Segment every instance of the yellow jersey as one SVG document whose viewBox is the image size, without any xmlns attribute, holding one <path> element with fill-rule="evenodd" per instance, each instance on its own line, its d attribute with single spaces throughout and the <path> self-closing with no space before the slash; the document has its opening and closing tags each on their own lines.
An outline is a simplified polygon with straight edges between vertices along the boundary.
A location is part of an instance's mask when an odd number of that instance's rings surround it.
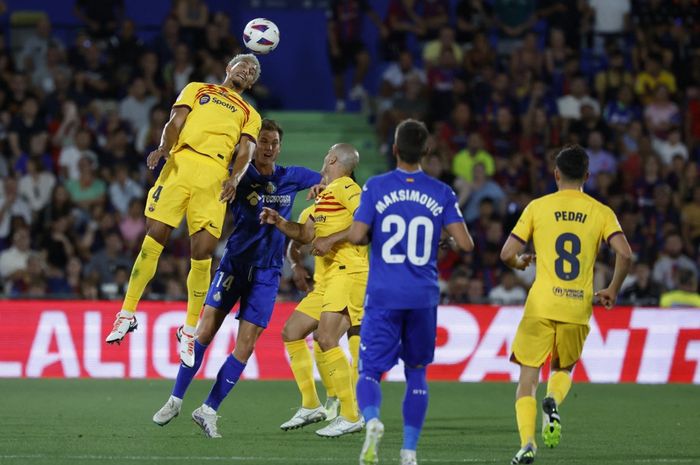
<svg viewBox="0 0 700 465">
<path fill-rule="evenodd" d="M 314 259 L 314 274 L 313 279 L 315 287 L 318 283 L 322 282 L 325 270 L 323 260 L 323 258 L 316 256 Z M 298 222 L 303 225 L 311 217 L 313 220 L 313 212 L 316 205 L 310 205 L 301 212 L 298 219 Z"/>
<path fill-rule="evenodd" d="M 512 232 L 512 236 L 524 243 L 533 240 L 536 257 L 536 278 L 529 292 L 525 306 L 525 316 L 579 324 L 588 324 L 592 312 L 594 263 L 602 241 L 609 241 L 612 236 L 623 232 L 612 210 L 581 191 L 573 190 L 562 190 L 534 200 L 526 207 Z"/>
<path fill-rule="evenodd" d="M 315 232 L 315 237 L 326 237 L 349 228 L 352 224 L 354 212 L 358 208 L 361 194 L 361 187 L 349 177 L 345 176 L 332 181 L 319 195 L 315 201 L 313 216 Z M 368 255 L 367 246 L 357 246 L 345 241 L 335 245 L 328 254 L 323 257 L 323 265 L 326 270 L 338 267 L 342 270 L 351 273 L 368 271 Z"/>
<path fill-rule="evenodd" d="M 227 169 L 232 159 L 234 150 L 242 134 L 246 134 L 256 141 L 261 127 L 261 118 L 255 109 L 243 100 L 239 94 L 232 89 L 218 85 L 195 82 L 191 82 L 182 90 L 173 107 L 185 106 L 191 110 L 179 135 L 178 141 L 171 151 L 172 154 L 185 147 L 189 147 L 196 152 L 210 157 Z"/>
</svg>

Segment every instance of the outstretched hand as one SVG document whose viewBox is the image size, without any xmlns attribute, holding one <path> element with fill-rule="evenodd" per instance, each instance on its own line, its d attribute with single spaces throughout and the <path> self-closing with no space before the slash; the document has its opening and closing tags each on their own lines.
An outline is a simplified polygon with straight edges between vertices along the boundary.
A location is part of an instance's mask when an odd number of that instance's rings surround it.
<svg viewBox="0 0 700 465">
<path fill-rule="evenodd" d="M 260 224 L 268 224 L 273 225 L 277 224 L 280 218 L 279 212 L 273 209 L 264 206 L 260 215 Z"/>
<path fill-rule="evenodd" d="M 235 198 L 236 190 L 238 183 L 233 177 L 231 177 L 222 183 L 222 192 L 220 198 L 220 202 L 232 202 Z"/>
<path fill-rule="evenodd" d="M 332 248 L 335 242 L 328 237 L 316 237 L 312 242 L 313 249 L 312 250 L 312 255 L 317 256 L 323 256 L 329 252 Z"/>
<path fill-rule="evenodd" d="M 307 201 L 310 200 L 314 199 L 328 186 L 324 183 L 320 183 L 315 185 L 310 188 L 306 198 Z"/>
<path fill-rule="evenodd" d="M 169 154 L 167 150 L 163 147 L 159 147 L 148 154 L 147 161 L 147 167 L 151 170 L 156 168 L 161 158 L 167 159 Z"/>
<path fill-rule="evenodd" d="M 606 309 L 610 310 L 614 305 L 617 299 L 617 295 L 614 291 L 609 288 L 606 288 L 594 293 L 594 296 L 598 298 L 599 303 L 603 305 Z"/>
<path fill-rule="evenodd" d="M 515 269 L 522 270 L 526 269 L 532 262 L 534 262 L 536 257 L 535 254 L 522 254 L 516 257 L 516 262 L 514 266 Z"/>
</svg>

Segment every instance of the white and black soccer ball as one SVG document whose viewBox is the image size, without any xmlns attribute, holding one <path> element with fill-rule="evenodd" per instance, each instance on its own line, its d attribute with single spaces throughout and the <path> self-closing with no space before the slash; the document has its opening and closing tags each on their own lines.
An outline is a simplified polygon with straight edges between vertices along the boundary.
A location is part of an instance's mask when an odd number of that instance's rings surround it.
<svg viewBox="0 0 700 465">
<path fill-rule="evenodd" d="M 274 50 L 279 43 L 280 36 L 278 26 L 270 20 L 263 18 L 257 18 L 252 20 L 245 26 L 243 34 L 243 40 L 244 44 L 248 49 L 257 54 L 266 54 Z"/>
</svg>

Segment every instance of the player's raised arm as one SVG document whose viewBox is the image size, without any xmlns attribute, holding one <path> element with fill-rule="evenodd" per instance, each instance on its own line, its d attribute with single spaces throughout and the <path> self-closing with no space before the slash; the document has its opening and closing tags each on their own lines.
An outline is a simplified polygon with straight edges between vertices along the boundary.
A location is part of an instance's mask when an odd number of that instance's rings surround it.
<svg viewBox="0 0 700 465">
<path fill-rule="evenodd" d="M 223 188 L 220 199 L 223 202 L 231 202 L 235 197 L 236 189 L 239 183 L 246 171 L 255 154 L 256 144 L 254 139 L 246 134 L 243 134 L 238 145 L 237 154 L 232 167 L 232 171 L 230 176 L 223 184 Z"/>
<path fill-rule="evenodd" d="M 310 244 L 314 238 L 314 229 L 313 222 L 310 217 L 304 224 L 285 220 L 276 210 L 264 207 L 260 215 L 260 223 L 274 225 L 284 234 L 291 239 L 299 242 L 303 244 Z"/>
<path fill-rule="evenodd" d="M 632 252 L 628 242 L 624 233 L 621 232 L 612 236 L 609 240 L 609 244 L 616 254 L 614 270 L 612 279 L 608 287 L 595 293 L 602 305 L 609 310 L 615 303 L 621 286 L 630 269 L 632 261 Z"/>
<path fill-rule="evenodd" d="M 150 153 L 147 158 L 147 165 L 149 169 L 154 170 L 161 158 L 167 158 L 172 147 L 177 141 L 180 133 L 191 110 L 188 106 L 176 106 L 171 110 L 170 119 L 165 125 L 162 133 L 159 147 Z"/>
</svg>

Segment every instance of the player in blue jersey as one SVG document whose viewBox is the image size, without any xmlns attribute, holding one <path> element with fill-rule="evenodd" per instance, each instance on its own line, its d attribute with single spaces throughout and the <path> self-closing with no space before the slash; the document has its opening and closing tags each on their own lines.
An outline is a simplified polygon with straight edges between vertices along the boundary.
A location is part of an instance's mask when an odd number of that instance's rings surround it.
<svg viewBox="0 0 700 465">
<path fill-rule="evenodd" d="M 192 368 L 181 363 L 171 397 L 153 417 L 154 423 L 163 426 L 179 414 L 185 392 L 199 369 L 206 349 L 234 305 L 240 300 L 240 307 L 237 316 L 239 324 L 234 351 L 224 362 L 208 397 L 203 404 L 192 413 L 192 417 L 208 437 L 219 437 L 216 422 L 219 405 L 238 381 L 260 335 L 268 324 L 278 291 L 285 248 L 286 237 L 272 225 L 260 225 L 259 218 L 263 206 L 275 210 L 283 217 L 289 219 L 296 193 L 321 183 L 321 174 L 308 169 L 294 166 L 284 167 L 275 164 L 279 154 L 283 131 L 273 120 L 265 119 L 262 123 L 254 160 L 239 185 L 231 209 L 234 219 L 234 230 L 227 242 L 225 251 L 207 294 L 204 309 L 195 340 L 190 345 L 195 359 Z"/>
<path fill-rule="evenodd" d="M 370 243 L 370 262 L 365 304 L 365 315 L 361 325 L 360 372 L 357 388 L 357 399 L 366 423 L 366 436 L 360 457 L 360 464 L 374 464 L 378 462 L 377 448 L 384 430 L 379 414 L 381 399 L 380 381 L 383 374 L 398 362 L 399 357 L 404 361 L 407 386 L 403 405 L 404 439 L 400 455 L 402 465 L 416 465 L 416 447 L 428 405 L 428 388 L 426 378 L 426 366 L 433 361 L 435 345 L 437 309 L 439 297 L 437 265 L 437 253 L 443 228 L 451 236 L 453 245 L 465 252 L 472 250 L 473 242 L 462 216 L 455 194 L 449 186 L 430 177 L 421 171 L 420 160 L 427 152 L 428 131 L 423 123 L 411 119 L 401 122 L 396 130 L 393 152 L 397 160 L 397 170 L 371 178 L 365 184 L 348 240 L 356 244 Z"/>
</svg>

